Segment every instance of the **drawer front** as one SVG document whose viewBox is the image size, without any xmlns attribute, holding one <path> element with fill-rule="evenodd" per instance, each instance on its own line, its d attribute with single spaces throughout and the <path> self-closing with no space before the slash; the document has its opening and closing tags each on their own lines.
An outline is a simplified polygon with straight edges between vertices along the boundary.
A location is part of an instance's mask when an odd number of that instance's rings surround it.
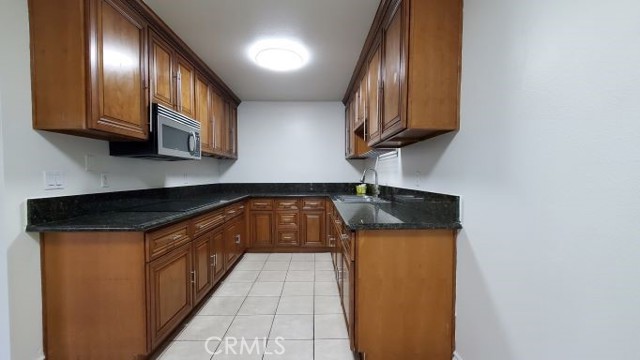
<svg viewBox="0 0 640 360">
<path fill-rule="evenodd" d="M 177 247 L 187 243 L 191 240 L 189 233 L 189 223 L 184 222 L 146 234 L 147 261 L 153 260 Z"/>
<path fill-rule="evenodd" d="M 245 206 L 244 203 L 239 203 L 232 205 L 225 208 L 225 220 L 229 220 L 244 213 Z"/>
<path fill-rule="evenodd" d="M 225 223 L 225 212 L 221 210 L 213 213 L 198 217 L 193 222 L 193 233 L 195 237 L 210 230 L 215 228 Z"/>
<path fill-rule="evenodd" d="M 277 219 L 277 228 L 292 228 L 297 229 L 299 222 L 299 212 L 278 212 L 276 217 Z"/>
<path fill-rule="evenodd" d="M 274 203 L 273 199 L 252 199 L 250 202 L 250 206 L 251 210 L 272 210 L 273 208 L 273 203 Z"/>
<path fill-rule="evenodd" d="M 299 208 L 299 199 L 292 198 L 290 199 L 277 199 L 275 202 L 275 206 L 277 210 L 298 210 Z"/>
<path fill-rule="evenodd" d="M 302 199 L 303 205 L 303 209 L 306 210 L 320 209 L 324 209 L 325 205 L 325 201 L 324 198 L 304 198 Z"/>
<path fill-rule="evenodd" d="M 296 230 L 290 231 L 285 231 L 287 230 L 283 231 L 278 231 L 277 236 L 277 241 L 278 245 L 285 246 L 295 246 L 299 245 L 298 237 L 298 233 Z"/>
</svg>

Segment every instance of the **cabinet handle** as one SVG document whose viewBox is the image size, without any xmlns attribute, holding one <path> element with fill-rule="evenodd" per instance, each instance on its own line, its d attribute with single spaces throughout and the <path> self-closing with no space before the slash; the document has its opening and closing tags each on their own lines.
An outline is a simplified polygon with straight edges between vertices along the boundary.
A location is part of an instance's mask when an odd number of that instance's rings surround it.
<svg viewBox="0 0 640 360">
<path fill-rule="evenodd" d="M 349 240 L 349 235 L 345 234 L 342 234 L 341 237 L 341 239 L 345 241 Z"/>
<path fill-rule="evenodd" d="M 235 242 L 236 244 L 240 244 L 241 240 L 241 236 L 239 235 L 235 235 Z"/>
<path fill-rule="evenodd" d="M 181 77 L 181 72 L 179 68 L 178 67 L 177 78 L 177 86 L 178 98 L 177 100 L 178 104 L 178 108 L 179 112 L 182 112 L 182 100 Z"/>
<path fill-rule="evenodd" d="M 182 234 L 177 234 L 179 235 L 175 235 L 172 237 L 172 241 L 173 239 L 174 241 L 180 239 L 182 236 Z"/>
<path fill-rule="evenodd" d="M 191 273 L 192 277 L 192 281 L 191 281 L 194 285 L 196 281 L 196 271 L 192 271 Z"/>
<path fill-rule="evenodd" d="M 211 267 L 215 268 L 216 264 L 216 258 L 215 254 L 210 256 L 211 262 Z"/>
<path fill-rule="evenodd" d="M 221 220 L 217 219 L 212 221 L 211 221 L 204 224 L 198 224 L 197 227 L 198 229 L 202 229 L 207 227 L 211 225 L 216 223 L 217 222 Z"/>
</svg>

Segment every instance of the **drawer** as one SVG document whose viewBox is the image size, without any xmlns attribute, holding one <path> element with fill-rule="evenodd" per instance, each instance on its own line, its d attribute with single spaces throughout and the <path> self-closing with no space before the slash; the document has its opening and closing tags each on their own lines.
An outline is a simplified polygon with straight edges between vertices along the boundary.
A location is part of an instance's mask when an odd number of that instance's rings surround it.
<svg viewBox="0 0 640 360">
<path fill-rule="evenodd" d="M 201 216 L 193 220 L 193 231 L 194 237 L 206 232 L 219 226 L 225 223 L 225 210 L 220 210 L 212 213 Z"/>
<path fill-rule="evenodd" d="M 147 262 L 157 258 L 173 249 L 189 242 L 191 239 L 189 235 L 189 222 L 183 222 L 178 224 L 148 233 L 145 235 L 146 245 L 145 243 Z"/>
<path fill-rule="evenodd" d="M 299 212 L 277 212 L 276 219 L 278 228 L 282 228 L 285 227 L 297 229 L 299 222 Z"/>
<path fill-rule="evenodd" d="M 273 199 L 253 199 L 251 200 L 250 201 L 250 206 L 251 210 L 272 210 L 273 208 L 273 203 L 274 203 Z"/>
<path fill-rule="evenodd" d="M 244 213 L 245 206 L 244 202 L 240 202 L 227 207 L 224 209 L 225 215 L 225 220 L 229 220 Z"/>
<path fill-rule="evenodd" d="M 299 199 L 293 198 L 289 198 L 291 199 L 276 199 L 275 202 L 275 206 L 277 210 L 298 210 L 299 206 Z"/>
<path fill-rule="evenodd" d="M 307 210 L 314 209 L 324 209 L 325 205 L 325 199 L 323 198 L 303 198 L 302 201 L 303 205 L 303 209 Z"/>
<path fill-rule="evenodd" d="M 287 245 L 296 246 L 299 244 L 298 239 L 298 231 L 294 230 L 295 231 L 288 231 L 284 230 L 286 231 L 278 231 L 277 234 L 277 243 L 280 245 Z"/>
</svg>

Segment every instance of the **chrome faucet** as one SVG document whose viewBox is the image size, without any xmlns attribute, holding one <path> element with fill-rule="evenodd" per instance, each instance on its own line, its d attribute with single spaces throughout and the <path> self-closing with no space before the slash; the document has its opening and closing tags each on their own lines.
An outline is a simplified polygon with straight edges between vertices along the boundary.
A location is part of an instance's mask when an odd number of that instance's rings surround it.
<svg viewBox="0 0 640 360">
<path fill-rule="evenodd" d="M 360 182 L 363 183 L 365 182 L 365 178 L 368 171 L 372 171 L 374 174 L 374 178 L 373 195 L 377 197 L 380 193 L 379 189 L 378 180 L 378 174 L 376 170 L 372 168 L 367 168 L 369 169 L 365 169 L 361 178 Z"/>
</svg>

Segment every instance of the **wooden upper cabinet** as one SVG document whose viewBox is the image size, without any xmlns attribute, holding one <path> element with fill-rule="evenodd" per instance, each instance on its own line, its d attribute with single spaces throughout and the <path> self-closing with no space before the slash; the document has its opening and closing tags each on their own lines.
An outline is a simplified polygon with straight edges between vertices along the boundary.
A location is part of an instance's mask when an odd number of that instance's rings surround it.
<svg viewBox="0 0 640 360">
<path fill-rule="evenodd" d="M 228 116 L 227 120 L 228 132 L 228 145 L 226 151 L 231 159 L 237 159 L 238 155 L 238 150 L 237 139 L 238 141 L 237 132 L 237 108 L 234 104 L 230 103 L 228 105 Z"/>
<path fill-rule="evenodd" d="M 374 117 L 373 111 L 377 108 L 380 113 L 379 130 L 374 120 L 368 121 L 367 140 L 371 147 L 399 147 L 459 129 L 459 105 L 461 58 L 462 0 L 389 0 L 379 9 L 369 33 L 351 83 L 344 97 L 345 104 L 362 86 L 360 74 L 367 72 L 368 84 L 367 108 L 370 114 L 364 116 Z M 382 89 L 377 96 L 380 104 L 376 106 L 372 102 L 375 95 L 371 84 L 375 77 L 372 70 L 378 60 L 376 54 L 381 41 L 380 61 Z"/>
<path fill-rule="evenodd" d="M 384 85 L 383 89 L 384 99 L 384 108 L 382 120 L 382 127 L 383 137 L 397 130 L 401 125 L 402 85 L 403 81 L 402 32 L 402 25 L 403 21 L 402 14 L 402 6 L 399 6 L 385 31 L 384 40 L 384 60 L 383 77 Z"/>
<path fill-rule="evenodd" d="M 72 0 L 53 1 L 41 0 L 29 0 L 32 65 L 33 124 L 34 129 L 46 130 L 111 140 L 136 139 L 146 139 L 148 134 L 147 120 L 146 73 L 146 22 L 125 3 L 118 0 L 93 0 L 84 2 Z"/>
<path fill-rule="evenodd" d="M 150 67 L 149 71 L 150 73 L 152 101 L 173 108 L 175 103 L 174 68 L 174 57 L 172 48 L 158 35 L 154 32 L 149 30 Z"/>
<path fill-rule="evenodd" d="M 199 121 L 201 125 L 201 147 L 203 152 L 212 152 L 213 148 L 212 143 L 213 143 L 212 120 L 211 112 L 210 95 L 211 87 L 205 78 L 201 75 L 197 73 L 195 84 L 195 119 Z"/>
<path fill-rule="evenodd" d="M 193 118 L 195 117 L 195 87 L 194 85 L 195 75 L 193 66 L 182 56 L 178 55 L 176 63 L 177 89 L 178 92 L 177 97 L 177 111 L 188 117 Z"/>
<path fill-rule="evenodd" d="M 367 77 L 363 76 L 360 82 L 359 89 L 357 93 L 357 116 L 355 119 L 355 128 L 358 128 L 364 124 L 366 120 L 368 111 L 367 106 Z"/>
<path fill-rule="evenodd" d="M 225 104 L 224 99 L 216 92 L 214 90 L 211 94 L 213 133 L 213 150 L 216 155 L 222 155 L 226 148 L 228 139 L 225 135 L 227 132 Z"/>
<path fill-rule="evenodd" d="M 380 85 L 381 48 L 378 46 L 375 52 L 369 63 L 367 74 L 367 89 L 368 99 L 367 103 L 368 111 L 365 128 L 365 138 L 367 141 L 369 146 L 372 146 L 380 140 L 381 132 L 380 99 L 381 90 Z"/>
</svg>

